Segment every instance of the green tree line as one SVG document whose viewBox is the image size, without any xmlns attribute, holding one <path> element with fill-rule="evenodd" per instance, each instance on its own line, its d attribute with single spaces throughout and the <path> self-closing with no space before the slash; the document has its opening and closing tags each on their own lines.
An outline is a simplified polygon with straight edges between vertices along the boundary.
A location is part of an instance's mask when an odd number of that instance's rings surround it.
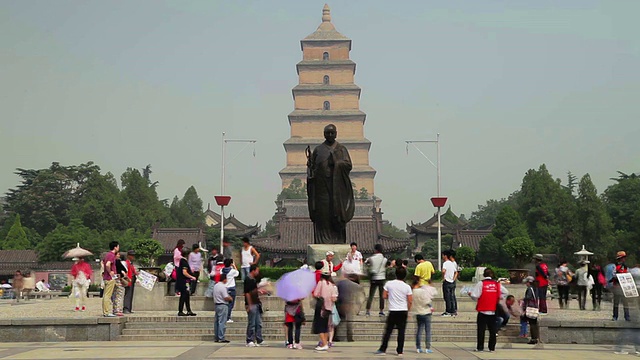
<svg viewBox="0 0 640 360">
<path fill-rule="evenodd" d="M 158 252 L 159 243 L 151 240 L 151 227 L 158 222 L 164 227 L 196 227 L 204 222 L 203 203 L 193 186 L 189 187 L 181 198 L 175 197 L 171 203 L 158 197 L 157 190 L 158 182 L 151 179 L 152 170 L 149 164 L 144 169 L 128 168 L 120 177 L 120 187 L 114 175 L 108 172 L 103 174 L 98 166 L 92 162 L 64 167 L 55 161 L 48 169 L 17 169 L 15 173 L 21 178 L 19 184 L 7 192 L 3 209 L 6 216 L 0 227 L 0 249 L 37 249 L 40 261 L 59 261 L 62 253 L 79 243 L 97 255 L 106 250 L 110 241 L 120 241 L 122 249 L 137 249 L 143 254 Z"/>
</svg>

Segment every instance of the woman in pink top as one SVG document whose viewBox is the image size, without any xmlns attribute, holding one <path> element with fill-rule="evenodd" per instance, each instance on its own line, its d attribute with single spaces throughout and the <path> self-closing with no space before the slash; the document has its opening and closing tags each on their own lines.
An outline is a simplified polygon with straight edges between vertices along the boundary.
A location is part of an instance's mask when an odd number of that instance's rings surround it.
<svg viewBox="0 0 640 360">
<path fill-rule="evenodd" d="M 179 239 L 176 246 L 174 249 L 173 254 L 173 261 L 175 266 L 178 267 L 180 262 L 181 257 L 182 259 L 181 251 L 185 244 L 185 242 L 183 239 Z"/>
<path fill-rule="evenodd" d="M 320 344 L 314 349 L 318 351 L 325 351 L 329 349 L 328 341 L 330 328 L 330 320 L 335 302 L 338 297 L 338 291 L 337 287 L 333 282 L 329 272 L 323 272 L 321 278 L 313 292 L 313 296 L 317 299 L 312 328 L 313 333 L 319 334 L 320 340 Z"/>
</svg>

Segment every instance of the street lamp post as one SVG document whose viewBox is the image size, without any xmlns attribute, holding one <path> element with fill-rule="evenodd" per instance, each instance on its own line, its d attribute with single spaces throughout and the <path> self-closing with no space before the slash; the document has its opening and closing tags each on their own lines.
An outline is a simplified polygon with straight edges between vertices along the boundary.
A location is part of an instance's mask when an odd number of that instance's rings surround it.
<svg viewBox="0 0 640 360">
<path fill-rule="evenodd" d="M 226 150 L 226 143 L 239 143 L 254 144 L 258 141 L 254 139 L 225 139 L 226 133 L 222 131 L 222 146 L 221 179 L 221 195 L 215 197 L 217 204 L 221 207 L 220 238 L 220 254 L 223 254 L 224 226 L 224 206 L 228 205 L 232 197 L 225 195 Z M 254 157 L 255 155 L 255 149 L 254 151 Z"/>
<path fill-rule="evenodd" d="M 444 202 L 441 206 L 437 206 L 433 199 L 443 199 L 440 192 L 441 190 L 440 153 L 440 143 L 439 141 L 440 135 L 439 132 L 436 136 L 436 140 L 409 140 L 405 141 L 406 145 L 407 152 L 408 154 L 409 144 L 413 145 L 418 152 L 431 163 L 431 165 L 435 167 L 437 172 L 437 196 L 434 198 L 432 198 L 432 202 L 435 207 L 437 207 L 437 220 L 438 232 L 437 236 L 438 254 L 438 267 L 441 271 L 442 265 L 442 261 L 440 255 L 442 251 L 441 246 L 441 208 L 446 202 L 446 198 L 444 198 Z M 415 144 L 418 143 L 435 143 L 437 147 L 437 158 L 435 165 L 424 152 L 422 152 Z M 440 204 L 441 200 L 436 201 Z"/>
</svg>

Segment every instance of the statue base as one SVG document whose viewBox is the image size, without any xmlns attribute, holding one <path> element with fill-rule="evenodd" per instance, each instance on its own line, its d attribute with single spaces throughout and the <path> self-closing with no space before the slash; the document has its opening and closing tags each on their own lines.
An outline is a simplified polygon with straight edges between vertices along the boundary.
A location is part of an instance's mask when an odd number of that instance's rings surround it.
<svg viewBox="0 0 640 360">
<path fill-rule="evenodd" d="M 351 251 L 349 244 L 308 244 L 307 249 L 307 264 L 313 269 L 315 262 L 323 260 L 326 258 L 326 251 L 333 251 L 335 255 L 333 261 L 334 267 L 340 263 L 345 260 L 348 252 Z"/>
</svg>

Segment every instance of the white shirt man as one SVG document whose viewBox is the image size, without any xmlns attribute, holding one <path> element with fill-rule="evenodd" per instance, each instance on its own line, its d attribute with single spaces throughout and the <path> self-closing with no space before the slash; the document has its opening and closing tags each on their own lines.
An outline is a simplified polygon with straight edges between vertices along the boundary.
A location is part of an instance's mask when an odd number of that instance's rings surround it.
<svg viewBox="0 0 640 360">
<path fill-rule="evenodd" d="M 410 286 L 404 282 L 407 274 L 406 269 L 402 268 L 396 268 L 396 280 L 389 281 L 384 286 L 383 298 L 388 299 L 389 307 L 389 313 L 387 317 L 382 343 L 376 354 L 380 355 L 385 354 L 391 334 L 394 328 L 398 328 L 398 343 L 396 348 L 398 355 L 403 354 L 404 342 L 404 336 L 406 329 L 408 314 L 412 304 L 412 290 Z"/>
</svg>

